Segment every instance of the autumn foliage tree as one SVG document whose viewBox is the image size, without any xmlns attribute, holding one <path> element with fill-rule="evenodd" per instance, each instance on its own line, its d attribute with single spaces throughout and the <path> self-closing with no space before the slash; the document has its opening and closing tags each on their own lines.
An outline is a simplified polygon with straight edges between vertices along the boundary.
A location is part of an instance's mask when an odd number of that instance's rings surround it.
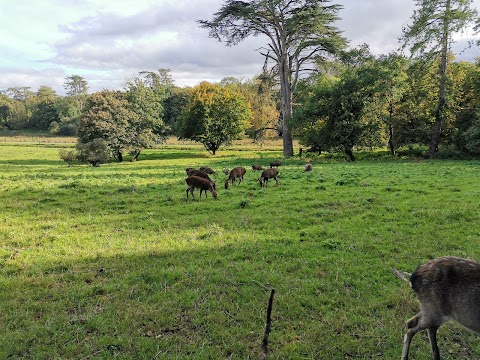
<svg viewBox="0 0 480 360">
<path fill-rule="evenodd" d="M 180 138 L 190 139 L 202 143 L 207 151 L 215 155 L 216 151 L 223 145 L 229 145 L 233 140 L 241 137 L 248 126 L 249 121 L 251 117 L 251 110 L 244 97 L 238 92 L 230 88 L 215 84 L 204 82 L 192 89 L 189 103 L 187 104 L 182 113 L 179 132 Z"/>
</svg>

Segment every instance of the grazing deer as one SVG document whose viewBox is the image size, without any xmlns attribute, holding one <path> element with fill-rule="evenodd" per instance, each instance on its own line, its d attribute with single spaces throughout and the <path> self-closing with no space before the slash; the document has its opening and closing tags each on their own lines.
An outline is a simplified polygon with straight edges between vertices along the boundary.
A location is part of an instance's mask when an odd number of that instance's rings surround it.
<svg viewBox="0 0 480 360">
<path fill-rule="evenodd" d="M 259 171 L 263 170 L 262 166 L 258 165 L 252 165 L 252 170 L 255 171 Z"/>
<path fill-rule="evenodd" d="M 202 192 L 205 192 L 205 196 L 207 197 L 207 191 L 210 191 L 215 199 L 217 199 L 217 192 L 215 188 L 215 184 L 211 181 L 207 179 L 200 177 L 196 176 L 193 176 L 189 177 L 185 180 L 188 186 L 187 191 L 186 189 L 187 200 L 188 198 L 188 193 L 190 192 L 193 198 L 194 196 L 193 190 L 198 187 L 200 190 L 200 198 L 202 194 Z"/>
<path fill-rule="evenodd" d="M 223 171 L 224 174 L 228 176 L 230 172 L 231 171 L 226 168 L 224 168 Z"/>
<path fill-rule="evenodd" d="M 208 174 L 213 175 L 211 174 L 216 174 L 216 173 L 212 168 L 208 167 L 201 166 L 199 170 L 204 171 Z"/>
<path fill-rule="evenodd" d="M 268 184 L 268 180 L 272 178 L 275 179 L 276 183 L 276 185 L 277 187 L 279 183 L 277 178 L 279 173 L 279 170 L 276 168 L 269 168 L 263 172 L 261 176 L 258 180 L 261 186 L 265 185 L 266 188 Z"/>
<path fill-rule="evenodd" d="M 274 162 L 270 162 L 270 168 L 282 166 L 280 165 L 282 164 L 281 161 L 272 161 Z"/>
<path fill-rule="evenodd" d="M 226 180 L 225 185 L 225 189 L 228 189 L 229 184 L 229 180 L 232 184 L 233 185 L 234 184 L 236 179 L 239 179 L 238 185 L 240 185 L 240 184 L 243 179 L 244 174 L 245 176 L 246 170 L 244 167 L 236 167 L 230 171 L 229 178 Z"/>
<path fill-rule="evenodd" d="M 440 360 L 440 355 L 436 337 L 437 330 L 447 320 L 455 320 L 474 332 L 480 333 L 480 263 L 455 257 L 442 257 L 420 265 L 410 277 L 411 286 L 420 301 L 420 312 L 407 322 L 407 331 L 404 338 L 402 360 L 408 360 L 409 350 L 412 339 L 416 333 L 422 330 L 427 330 L 434 360 Z"/>
<path fill-rule="evenodd" d="M 311 163 L 307 163 L 306 165 L 305 163 L 304 170 L 306 172 L 308 172 L 313 170 L 313 165 Z"/>
<path fill-rule="evenodd" d="M 192 169 L 186 172 L 188 177 L 196 176 L 201 177 L 213 182 L 205 171 L 201 170 Z"/>
</svg>

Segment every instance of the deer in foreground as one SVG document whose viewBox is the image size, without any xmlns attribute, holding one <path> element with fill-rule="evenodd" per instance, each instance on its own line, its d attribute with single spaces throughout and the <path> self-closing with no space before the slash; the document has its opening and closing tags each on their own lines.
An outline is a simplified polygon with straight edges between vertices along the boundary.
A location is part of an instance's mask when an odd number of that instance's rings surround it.
<svg viewBox="0 0 480 360">
<path fill-rule="evenodd" d="M 236 167 L 230 171 L 229 178 L 226 180 L 225 185 L 225 189 L 228 189 L 229 184 L 229 180 L 232 184 L 232 186 L 237 178 L 239 180 L 238 184 L 239 186 L 241 182 L 243 179 L 244 174 L 245 176 L 246 170 L 244 167 Z"/>
<path fill-rule="evenodd" d="M 480 333 L 480 263 L 470 260 L 453 257 L 442 257 L 420 265 L 410 277 L 411 286 L 420 301 L 420 312 L 414 317 L 407 321 L 407 331 L 404 338 L 402 360 L 408 360 L 410 344 L 415 334 L 422 330 L 427 330 L 434 360 L 441 360 L 436 335 L 438 329 L 446 320 L 455 320 L 474 332 Z"/>
<path fill-rule="evenodd" d="M 200 190 L 200 197 L 202 196 L 202 192 L 205 192 L 205 196 L 207 197 L 207 191 L 210 191 L 215 199 L 217 199 L 217 192 L 215 188 L 215 184 L 211 181 L 207 179 L 200 177 L 196 176 L 193 176 L 189 177 L 185 180 L 188 186 L 187 191 L 186 189 L 187 200 L 188 198 L 188 193 L 190 192 L 193 198 L 194 196 L 193 190 L 198 187 Z"/>
<path fill-rule="evenodd" d="M 276 185 L 277 187 L 279 183 L 277 178 L 279 173 L 279 170 L 276 168 L 269 168 L 263 172 L 261 176 L 258 180 L 260 184 L 263 188 L 264 184 L 266 188 L 268 184 L 268 180 L 272 178 L 275 179 L 276 183 Z"/>
</svg>

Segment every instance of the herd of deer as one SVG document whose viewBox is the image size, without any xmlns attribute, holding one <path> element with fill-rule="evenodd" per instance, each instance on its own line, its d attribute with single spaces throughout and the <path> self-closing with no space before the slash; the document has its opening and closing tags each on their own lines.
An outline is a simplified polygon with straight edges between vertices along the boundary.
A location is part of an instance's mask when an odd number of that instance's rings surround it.
<svg viewBox="0 0 480 360">
<path fill-rule="evenodd" d="M 420 265 L 410 277 L 410 285 L 420 301 L 420 312 L 406 323 L 407 331 L 404 338 L 401 360 L 408 360 L 411 341 L 415 334 L 423 330 L 427 330 L 434 360 L 440 360 L 440 356 L 436 334 L 439 327 L 448 320 L 455 320 L 469 329 L 480 334 L 480 263 L 470 260 L 454 257 L 441 257 Z M 189 191 L 193 195 L 193 190 L 199 187 L 200 193 L 210 191 L 216 200 L 217 194 L 215 183 L 208 175 L 216 174 L 210 167 L 202 167 L 198 170 L 187 167 L 187 199 Z M 261 186 L 267 186 L 269 179 L 274 179 L 278 187 L 278 179 L 280 162 L 271 162 L 269 168 L 263 171 L 258 180 Z M 224 168 L 223 173 L 229 177 L 225 182 L 225 188 L 228 189 L 229 183 L 234 184 L 238 179 L 238 184 L 241 183 L 246 172 L 245 167 L 236 167 L 230 171 Z M 252 171 L 262 171 L 262 167 L 258 165 L 252 165 Z M 306 164 L 304 170 L 312 172 L 312 164 Z"/>
<path fill-rule="evenodd" d="M 216 183 L 208 176 L 217 173 L 209 167 L 201 167 L 198 170 L 190 167 L 186 169 L 187 179 L 185 180 L 188 186 L 186 191 L 187 199 L 189 192 L 194 198 L 194 194 L 193 192 L 195 188 L 200 188 L 200 198 L 204 191 L 206 197 L 207 191 L 211 192 L 213 196 L 216 200 L 218 195 L 216 189 Z M 267 186 L 269 179 L 274 179 L 277 187 L 279 183 L 278 179 L 279 173 L 278 167 L 282 165 L 280 161 L 275 161 L 270 163 L 270 167 L 262 172 L 258 181 L 261 186 Z M 228 176 L 227 180 L 225 182 L 225 189 L 228 189 L 230 182 L 233 186 L 238 179 L 238 186 L 242 181 L 246 172 L 246 167 L 239 166 L 230 171 L 227 169 L 223 169 L 223 173 Z M 261 171 L 264 169 L 259 165 L 252 165 L 252 171 Z M 312 164 L 305 164 L 305 171 L 312 171 L 313 167 Z"/>
<path fill-rule="evenodd" d="M 187 179 L 185 180 L 188 186 L 187 191 L 186 189 L 187 199 L 189 192 L 194 198 L 194 194 L 193 192 L 195 188 L 200 188 L 200 198 L 204 191 L 207 197 L 207 191 L 211 192 L 213 197 L 217 199 L 216 183 L 208 176 L 217 173 L 209 167 L 200 167 L 198 170 L 190 167 L 186 169 Z M 269 179 L 274 179 L 277 187 L 279 183 L 278 179 L 279 173 L 278 167 L 282 165 L 280 161 L 274 161 L 270 163 L 270 167 L 263 171 L 258 181 L 261 186 L 267 186 Z M 230 171 L 227 169 L 223 169 L 223 173 L 229 177 L 225 182 L 225 189 L 228 189 L 230 182 L 233 186 L 238 179 L 238 185 L 241 183 L 246 172 L 246 168 L 241 166 L 240 167 L 236 167 Z M 304 165 L 304 171 L 307 172 L 312 171 L 313 167 L 314 166 L 310 163 Z M 259 165 L 252 165 L 252 171 L 262 171 L 263 167 Z"/>
</svg>

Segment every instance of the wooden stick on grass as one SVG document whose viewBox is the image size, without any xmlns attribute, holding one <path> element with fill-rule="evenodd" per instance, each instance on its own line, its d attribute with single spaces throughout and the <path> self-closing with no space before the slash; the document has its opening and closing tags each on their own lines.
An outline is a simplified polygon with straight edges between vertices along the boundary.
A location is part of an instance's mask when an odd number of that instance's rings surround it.
<svg viewBox="0 0 480 360">
<path fill-rule="evenodd" d="M 276 289 L 272 289 L 271 292 L 268 304 L 267 311 L 266 326 L 264 335 L 262 343 L 263 359 L 267 358 L 268 352 L 268 343 L 269 335 L 271 331 L 271 316 L 273 301 L 275 290 Z"/>
</svg>

